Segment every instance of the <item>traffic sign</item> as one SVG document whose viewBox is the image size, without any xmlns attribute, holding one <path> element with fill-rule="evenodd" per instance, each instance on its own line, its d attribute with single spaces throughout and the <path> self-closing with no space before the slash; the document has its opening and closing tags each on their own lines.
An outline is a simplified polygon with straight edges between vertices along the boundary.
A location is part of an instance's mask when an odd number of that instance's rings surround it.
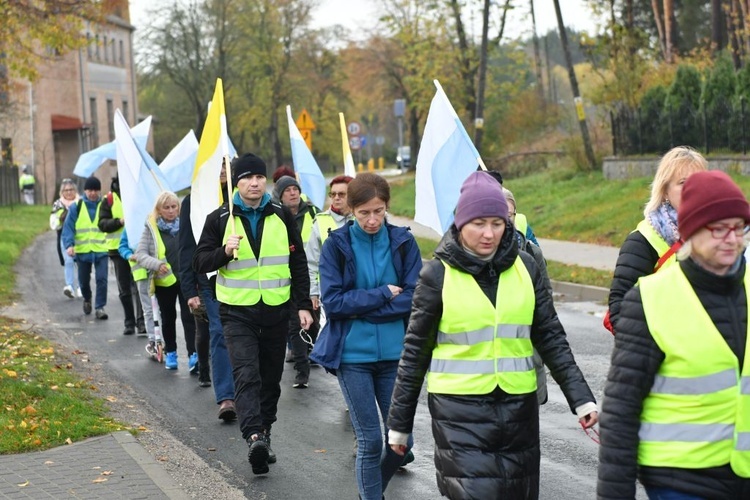
<svg viewBox="0 0 750 500">
<path fill-rule="evenodd" d="M 307 130 L 315 130 L 316 127 L 309 114 L 306 109 L 303 109 L 298 118 L 296 122 L 297 126 L 300 131 Z"/>
<path fill-rule="evenodd" d="M 362 130 L 361 124 L 359 122 L 353 121 L 347 125 L 347 132 L 352 136 L 359 136 Z"/>
<path fill-rule="evenodd" d="M 349 144 L 352 150 L 356 150 L 355 151 L 360 149 L 362 145 L 362 141 L 360 137 L 355 135 L 349 138 Z"/>
</svg>

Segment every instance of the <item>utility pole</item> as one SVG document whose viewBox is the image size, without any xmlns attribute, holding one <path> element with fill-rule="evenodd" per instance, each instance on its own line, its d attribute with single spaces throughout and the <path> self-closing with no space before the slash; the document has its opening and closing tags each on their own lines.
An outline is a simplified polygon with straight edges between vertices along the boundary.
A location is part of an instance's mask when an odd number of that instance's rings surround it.
<svg viewBox="0 0 750 500">
<path fill-rule="evenodd" d="M 572 60 L 569 49 L 566 31 L 561 12 L 560 4 L 559 0 L 553 0 L 555 8 L 560 38 L 561 43 L 567 64 L 571 88 L 573 95 L 585 150 L 585 153 L 592 171 L 596 168 L 596 162 L 586 121 L 582 98 L 581 98 Z"/>
<path fill-rule="evenodd" d="M 484 98 L 486 82 L 488 46 L 489 12 L 491 4 L 490 0 L 484 0 L 483 13 L 483 22 L 480 55 L 480 59 L 476 105 L 475 121 L 474 144 L 477 150 L 481 153 L 481 146 L 484 128 L 484 120 L 483 116 L 484 108 Z"/>
<path fill-rule="evenodd" d="M 537 84 L 537 90 L 542 101 L 544 104 L 544 91 L 541 62 L 539 39 L 537 33 L 534 4 L 534 0 L 530 0 L 530 10 L 533 33 L 533 43 Z"/>
</svg>

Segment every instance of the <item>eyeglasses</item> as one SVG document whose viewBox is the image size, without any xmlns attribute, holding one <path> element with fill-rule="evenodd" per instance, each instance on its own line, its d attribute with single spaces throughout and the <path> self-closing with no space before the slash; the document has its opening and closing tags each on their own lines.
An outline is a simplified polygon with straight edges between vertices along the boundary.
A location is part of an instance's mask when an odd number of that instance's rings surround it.
<svg viewBox="0 0 750 500">
<path fill-rule="evenodd" d="M 64 192 L 74 192 L 77 190 L 74 188 L 67 188 L 62 190 Z"/>
<path fill-rule="evenodd" d="M 330 192 L 329 195 L 332 198 L 346 198 L 347 194 L 347 192 Z"/>
<path fill-rule="evenodd" d="M 712 236 L 714 239 L 723 240 L 732 232 L 739 238 L 741 238 L 750 231 L 750 226 L 748 226 L 743 223 L 732 226 L 725 225 L 713 226 L 705 226 L 710 231 Z"/>
<path fill-rule="evenodd" d="M 584 422 L 579 422 L 583 430 L 590 439 L 597 444 L 600 444 L 600 435 L 598 431 L 594 428 L 586 428 L 583 423 Z"/>
</svg>

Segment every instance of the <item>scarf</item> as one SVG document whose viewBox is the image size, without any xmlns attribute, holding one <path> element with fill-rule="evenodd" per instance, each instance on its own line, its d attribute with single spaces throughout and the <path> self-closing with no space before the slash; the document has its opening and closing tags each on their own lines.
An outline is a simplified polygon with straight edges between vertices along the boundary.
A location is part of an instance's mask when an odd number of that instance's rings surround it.
<svg viewBox="0 0 750 500">
<path fill-rule="evenodd" d="M 657 233 L 663 238 L 670 247 L 680 239 L 677 221 L 677 211 L 668 201 L 664 201 L 657 209 L 648 214 L 648 220 Z"/>
<path fill-rule="evenodd" d="M 157 226 L 160 231 L 168 232 L 172 236 L 176 236 L 179 231 L 179 223 L 180 219 L 178 216 L 174 221 L 170 222 L 165 221 L 161 216 L 157 220 Z"/>
<path fill-rule="evenodd" d="M 63 197 L 60 198 L 60 201 L 66 210 L 68 210 L 71 205 L 77 203 L 78 199 L 79 201 L 79 197 L 77 194 L 73 199 L 69 200 Z"/>
</svg>

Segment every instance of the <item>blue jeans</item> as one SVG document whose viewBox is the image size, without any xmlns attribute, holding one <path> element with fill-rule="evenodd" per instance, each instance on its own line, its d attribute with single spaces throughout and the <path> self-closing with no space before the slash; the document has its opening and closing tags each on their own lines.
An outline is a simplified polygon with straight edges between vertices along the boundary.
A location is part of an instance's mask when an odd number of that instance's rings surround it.
<svg viewBox="0 0 750 500">
<path fill-rule="evenodd" d="M 211 376 L 217 404 L 225 400 L 235 400 L 235 395 L 234 384 L 231 365 L 224 337 L 223 329 L 220 318 L 218 301 L 214 298 L 211 290 L 205 290 L 201 289 L 199 293 L 202 301 L 205 305 L 207 313 L 209 326 L 211 370 Z"/>
<path fill-rule="evenodd" d="M 337 371 L 337 377 L 345 400 L 348 406 L 350 415 L 357 439 L 358 445 L 355 469 L 359 493 L 363 500 L 380 500 L 390 480 L 403 461 L 403 457 L 395 453 L 387 444 L 387 432 L 386 423 L 397 372 L 398 361 L 381 361 L 376 363 L 341 364 Z M 410 435 L 408 449 L 414 444 Z"/>
<path fill-rule="evenodd" d="M 678 491 L 671 488 L 657 487 L 647 487 L 645 487 L 649 500 L 705 500 L 704 498 L 694 495 Z"/>
<path fill-rule="evenodd" d="M 65 285 L 71 287 L 75 294 L 75 290 L 78 288 L 76 276 L 76 265 L 74 257 L 68 255 L 65 248 L 64 249 L 61 241 L 60 243 L 64 264 L 64 271 Z"/>
<path fill-rule="evenodd" d="M 84 301 L 91 301 L 92 297 L 92 291 L 90 282 L 92 266 L 95 272 L 96 294 L 94 305 L 95 309 L 103 308 L 107 302 L 107 287 L 109 256 L 105 253 L 99 256 L 87 255 L 85 259 L 76 259 L 78 267 L 78 279 Z"/>
</svg>

